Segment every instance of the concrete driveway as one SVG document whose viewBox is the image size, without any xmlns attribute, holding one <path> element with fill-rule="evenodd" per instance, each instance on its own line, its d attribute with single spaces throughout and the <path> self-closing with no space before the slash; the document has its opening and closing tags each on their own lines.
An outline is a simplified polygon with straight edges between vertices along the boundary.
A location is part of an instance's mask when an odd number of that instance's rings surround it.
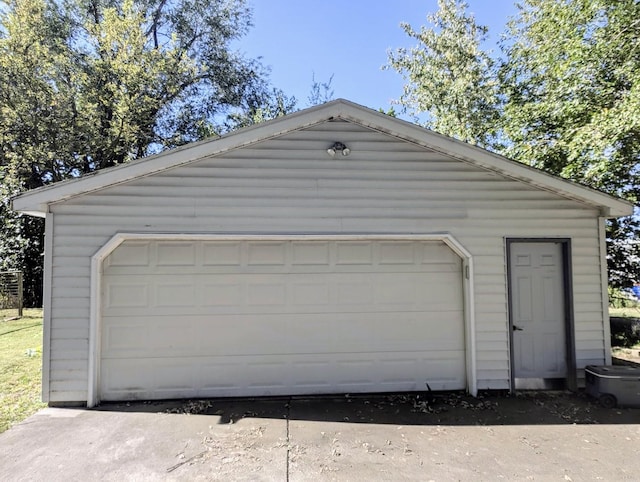
<svg viewBox="0 0 640 482">
<path fill-rule="evenodd" d="M 84 481 L 89 480 L 295 480 L 517 480 L 640 480 L 640 409 L 602 409 L 583 396 L 564 393 L 522 394 L 516 397 L 494 395 L 476 399 L 453 393 L 431 397 L 426 395 L 346 396 L 338 398 L 180 401 L 107 405 L 95 410 L 47 408 L 0 435 L 0 480 Z"/>
</svg>

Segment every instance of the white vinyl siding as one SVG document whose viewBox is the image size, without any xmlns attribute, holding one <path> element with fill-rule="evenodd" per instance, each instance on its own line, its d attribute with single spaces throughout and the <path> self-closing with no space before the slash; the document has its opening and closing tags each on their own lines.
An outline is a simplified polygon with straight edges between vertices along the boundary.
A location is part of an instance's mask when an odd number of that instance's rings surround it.
<svg viewBox="0 0 640 482">
<path fill-rule="evenodd" d="M 53 256 L 50 401 L 86 400 L 90 296 L 90 259 L 116 232 L 254 234 L 416 234 L 451 233 L 472 255 L 474 259 L 478 389 L 505 389 L 509 386 L 505 237 L 558 237 L 571 238 L 577 362 L 578 368 L 605 360 L 597 210 L 585 205 L 478 168 L 381 133 L 351 123 L 327 122 L 244 148 L 51 205 L 55 218 Z M 325 148 L 338 139 L 352 149 L 349 157 L 328 158 Z"/>
</svg>

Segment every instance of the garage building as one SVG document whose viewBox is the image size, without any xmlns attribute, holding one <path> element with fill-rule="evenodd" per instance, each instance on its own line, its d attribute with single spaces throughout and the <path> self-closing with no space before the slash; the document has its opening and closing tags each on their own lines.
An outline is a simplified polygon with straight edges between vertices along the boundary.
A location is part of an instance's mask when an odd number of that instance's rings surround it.
<svg viewBox="0 0 640 482">
<path fill-rule="evenodd" d="M 344 100 L 337 100 L 252 127 L 23 194 L 13 200 L 14 210 L 46 218 L 43 398 L 51 404 L 141 399 L 441 390 L 509 389 L 581 385 L 585 365 L 610 362 L 604 219 L 632 214 L 631 204 Z"/>
</svg>

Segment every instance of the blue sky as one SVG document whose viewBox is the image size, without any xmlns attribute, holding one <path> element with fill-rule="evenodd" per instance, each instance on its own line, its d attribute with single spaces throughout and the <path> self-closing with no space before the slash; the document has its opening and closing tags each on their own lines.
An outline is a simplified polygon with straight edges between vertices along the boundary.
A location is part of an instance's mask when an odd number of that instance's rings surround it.
<svg viewBox="0 0 640 482">
<path fill-rule="evenodd" d="M 387 50 L 415 44 L 399 27 L 400 22 L 408 22 L 416 29 L 425 24 L 427 13 L 437 11 L 437 0 L 283 0 L 251 0 L 254 26 L 236 46 L 250 58 L 261 57 L 263 64 L 270 67 L 272 84 L 298 99 L 300 107 L 306 107 L 314 73 L 317 81 L 326 82 L 334 74 L 332 85 L 335 97 L 342 97 L 375 109 L 389 107 L 392 99 L 396 99 L 402 94 L 403 78 L 393 70 L 382 71 L 381 67 L 387 62 Z M 489 26 L 491 38 L 487 47 L 497 51 L 497 42 L 508 18 L 517 12 L 513 0 L 468 0 L 470 12 L 474 13 L 479 24 Z"/>
</svg>

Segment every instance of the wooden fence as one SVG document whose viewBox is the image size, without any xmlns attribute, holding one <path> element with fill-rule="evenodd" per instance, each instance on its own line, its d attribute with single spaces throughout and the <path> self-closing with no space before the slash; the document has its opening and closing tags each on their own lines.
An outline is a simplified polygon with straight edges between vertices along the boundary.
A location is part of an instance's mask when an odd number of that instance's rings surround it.
<svg viewBox="0 0 640 482">
<path fill-rule="evenodd" d="M 0 271 L 0 321 L 4 321 L 13 318 L 18 318 L 23 316 L 23 273 L 20 271 Z"/>
</svg>

